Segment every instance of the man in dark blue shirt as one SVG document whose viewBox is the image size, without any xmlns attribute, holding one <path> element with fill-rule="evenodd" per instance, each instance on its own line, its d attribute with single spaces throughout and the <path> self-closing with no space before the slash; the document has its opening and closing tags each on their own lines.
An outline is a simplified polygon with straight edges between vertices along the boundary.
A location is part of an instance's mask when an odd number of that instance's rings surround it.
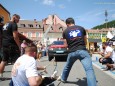
<svg viewBox="0 0 115 86">
<path fill-rule="evenodd" d="M 66 22 L 67 28 L 63 33 L 63 37 L 65 41 L 68 45 L 69 53 L 67 58 L 67 62 L 64 68 L 62 73 L 61 80 L 62 82 L 66 82 L 67 79 L 70 71 L 72 67 L 72 66 L 76 60 L 80 60 L 84 68 L 86 73 L 87 81 L 88 86 L 96 86 L 96 79 L 95 74 L 93 69 L 92 64 L 91 58 L 86 48 L 86 32 L 84 28 L 80 26 L 75 25 L 74 19 L 72 18 L 68 18 L 67 20 L 66 18 Z"/>
</svg>

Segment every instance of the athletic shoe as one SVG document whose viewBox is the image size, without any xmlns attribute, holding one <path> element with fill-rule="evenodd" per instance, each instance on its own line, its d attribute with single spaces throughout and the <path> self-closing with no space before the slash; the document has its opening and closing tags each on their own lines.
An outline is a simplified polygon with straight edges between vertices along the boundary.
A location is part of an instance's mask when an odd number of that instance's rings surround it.
<svg viewBox="0 0 115 86">
<path fill-rule="evenodd" d="M 61 79 L 61 77 L 60 75 L 57 79 L 57 80 L 62 82 L 64 83 L 68 82 L 66 81 Z"/>
<path fill-rule="evenodd" d="M 66 83 L 67 81 L 61 79 L 61 82 Z"/>
</svg>

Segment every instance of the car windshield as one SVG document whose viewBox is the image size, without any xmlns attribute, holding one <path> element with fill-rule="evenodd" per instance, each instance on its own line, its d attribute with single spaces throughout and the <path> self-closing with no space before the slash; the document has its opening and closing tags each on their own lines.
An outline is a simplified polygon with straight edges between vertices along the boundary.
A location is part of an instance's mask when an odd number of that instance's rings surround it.
<svg viewBox="0 0 115 86">
<path fill-rule="evenodd" d="M 65 43 L 62 41 L 55 41 L 54 40 L 53 45 L 63 45 Z"/>
</svg>

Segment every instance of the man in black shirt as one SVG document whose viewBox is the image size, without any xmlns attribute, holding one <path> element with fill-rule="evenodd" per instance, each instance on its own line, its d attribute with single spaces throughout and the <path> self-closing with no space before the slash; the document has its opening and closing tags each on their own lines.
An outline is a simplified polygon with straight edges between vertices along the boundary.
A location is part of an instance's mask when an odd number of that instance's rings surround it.
<svg viewBox="0 0 115 86">
<path fill-rule="evenodd" d="M 70 18 L 66 19 L 66 21 L 67 28 L 63 33 L 63 37 L 66 43 L 68 44 L 69 52 L 66 65 L 65 66 L 62 73 L 61 80 L 62 82 L 66 82 L 67 79 L 70 71 L 72 67 L 72 66 L 77 59 L 80 60 L 84 68 L 86 73 L 87 81 L 88 86 L 96 86 L 96 79 L 92 65 L 92 63 L 91 58 L 86 48 L 86 32 L 84 28 L 80 26 L 75 25 L 74 19 L 73 18 Z"/>
<path fill-rule="evenodd" d="M 4 70 L 6 62 L 8 62 L 9 58 L 11 58 L 15 56 L 17 54 L 18 54 L 17 57 L 21 54 L 19 53 L 20 49 L 20 44 L 18 34 L 18 28 L 17 23 L 19 22 L 20 16 L 16 14 L 14 14 L 11 19 L 11 21 L 7 22 L 3 27 L 2 42 L 2 47 L 3 51 L 2 49 L 3 55 L 3 56 L 2 60 L 0 64 L 0 75 L 1 77 Z"/>
<path fill-rule="evenodd" d="M 2 32 L 3 24 L 0 20 L 0 61 L 1 63 L 2 55 Z"/>
</svg>

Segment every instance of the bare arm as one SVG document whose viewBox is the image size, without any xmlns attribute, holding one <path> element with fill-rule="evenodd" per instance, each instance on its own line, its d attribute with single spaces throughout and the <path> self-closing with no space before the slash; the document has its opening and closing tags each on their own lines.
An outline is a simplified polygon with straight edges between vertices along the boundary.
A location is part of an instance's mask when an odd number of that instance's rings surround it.
<svg viewBox="0 0 115 86">
<path fill-rule="evenodd" d="M 39 86 L 40 85 L 42 81 L 42 77 L 40 75 L 38 76 L 29 77 L 28 80 L 30 86 Z"/>
<path fill-rule="evenodd" d="M 98 54 L 100 54 L 103 58 L 104 56 L 104 52 L 98 52 Z"/>
<path fill-rule="evenodd" d="M 44 70 L 47 69 L 43 66 L 39 66 L 38 65 L 37 70 Z"/>
<path fill-rule="evenodd" d="M 13 31 L 13 35 L 14 39 L 20 50 L 21 50 L 20 47 L 20 43 L 18 35 L 18 32 L 17 31 Z"/>
<path fill-rule="evenodd" d="M 113 52 L 108 52 L 105 56 L 104 54 L 104 58 L 110 58 L 110 57 L 112 53 Z"/>
</svg>

